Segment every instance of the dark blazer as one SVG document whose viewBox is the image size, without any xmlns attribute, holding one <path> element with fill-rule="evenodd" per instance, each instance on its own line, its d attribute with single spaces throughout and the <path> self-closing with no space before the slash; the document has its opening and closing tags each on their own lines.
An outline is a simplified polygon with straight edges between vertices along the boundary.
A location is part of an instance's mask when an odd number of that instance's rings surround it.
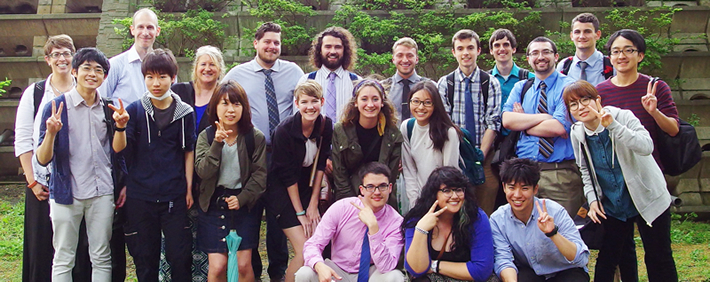
<svg viewBox="0 0 710 282">
<path fill-rule="evenodd" d="M 195 107 L 195 93 L 194 86 L 193 82 L 183 82 L 181 83 L 177 83 L 172 86 L 171 89 L 174 92 L 181 98 L 181 100 L 189 105 L 194 109 Z M 204 130 L 208 126 L 210 126 L 209 121 L 209 114 L 206 109 L 204 113 L 200 120 L 196 122 L 198 126 L 196 133 L 198 134 Z"/>
</svg>

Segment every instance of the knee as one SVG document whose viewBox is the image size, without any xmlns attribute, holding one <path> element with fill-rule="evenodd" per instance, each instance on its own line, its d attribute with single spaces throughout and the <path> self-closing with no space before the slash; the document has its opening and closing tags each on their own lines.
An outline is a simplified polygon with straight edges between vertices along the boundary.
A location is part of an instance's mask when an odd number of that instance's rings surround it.
<svg viewBox="0 0 710 282">
<path fill-rule="evenodd" d="M 371 277 L 371 281 L 376 281 L 397 282 L 403 282 L 404 280 L 404 275 L 400 270 L 396 269 L 392 270 L 392 271 L 382 274 L 379 278 L 375 279 L 373 278 L 375 277 Z"/>
<path fill-rule="evenodd" d="M 295 274 L 295 281 L 298 282 L 303 282 L 316 281 L 317 279 L 317 275 L 315 271 L 311 268 L 307 266 L 302 266 Z"/>
<path fill-rule="evenodd" d="M 245 276 L 253 271 L 252 266 L 251 260 L 250 260 L 243 259 L 238 261 L 238 271 L 240 275 L 241 276 Z"/>
<path fill-rule="evenodd" d="M 210 263 L 208 268 L 208 272 L 209 276 L 216 277 L 221 277 L 226 276 L 227 264 L 214 263 Z M 241 266 L 239 270 L 241 271 Z"/>
</svg>

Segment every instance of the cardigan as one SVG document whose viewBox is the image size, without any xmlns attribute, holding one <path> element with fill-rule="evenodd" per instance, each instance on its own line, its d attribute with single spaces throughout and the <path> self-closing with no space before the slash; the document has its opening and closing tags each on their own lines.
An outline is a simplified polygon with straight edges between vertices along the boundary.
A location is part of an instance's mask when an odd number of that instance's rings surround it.
<svg viewBox="0 0 710 282">
<path fill-rule="evenodd" d="M 195 91 L 193 82 L 183 82 L 181 83 L 177 83 L 171 86 L 171 90 L 180 97 L 182 101 L 189 105 L 195 110 Z M 206 127 L 210 126 L 209 121 L 209 114 L 207 109 L 205 109 L 204 113 L 201 118 L 201 119 L 196 121 L 198 134 L 203 131 Z M 206 105 L 204 106 L 209 106 L 209 103 Z M 197 116 L 194 117 L 197 118 Z"/>
</svg>

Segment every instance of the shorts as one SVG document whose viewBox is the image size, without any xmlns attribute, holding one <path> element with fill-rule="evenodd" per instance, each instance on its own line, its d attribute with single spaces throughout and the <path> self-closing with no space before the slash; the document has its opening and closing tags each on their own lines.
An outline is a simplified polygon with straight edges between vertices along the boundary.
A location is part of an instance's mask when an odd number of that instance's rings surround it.
<svg viewBox="0 0 710 282">
<path fill-rule="evenodd" d="M 257 214 L 257 210 L 250 211 L 246 206 L 242 206 L 239 210 L 230 210 L 226 208 L 226 203 L 222 205 L 217 201 L 222 201 L 221 197 L 225 196 L 238 195 L 242 189 L 225 189 L 220 186 L 216 188 L 210 201 L 211 203 L 207 212 L 203 212 L 202 209 L 198 209 L 197 248 L 206 253 L 227 253 L 228 251 L 225 238 L 233 228 L 242 239 L 241 243 L 238 250 L 246 250 L 256 248 L 259 241 L 258 234 L 261 221 L 261 215 Z"/>
</svg>

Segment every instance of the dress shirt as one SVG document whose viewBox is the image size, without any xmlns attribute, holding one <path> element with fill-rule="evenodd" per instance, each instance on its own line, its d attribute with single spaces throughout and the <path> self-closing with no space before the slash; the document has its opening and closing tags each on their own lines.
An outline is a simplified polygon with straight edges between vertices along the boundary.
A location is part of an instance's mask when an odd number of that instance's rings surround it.
<svg viewBox="0 0 710 282">
<path fill-rule="evenodd" d="M 69 150 L 70 156 L 69 163 L 72 176 L 72 193 L 74 198 L 81 200 L 112 194 L 114 189 L 111 167 L 111 145 L 107 136 L 107 126 L 102 102 L 97 92 L 93 105 L 87 105 L 85 101 L 75 88 L 65 94 L 66 100 L 67 122 L 69 133 Z"/>
<path fill-rule="evenodd" d="M 519 158 L 526 158 L 542 162 L 547 162 L 551 163 L 574 159 L 574 155 L 569 138 L 554 137 L 554 150 L 548 159 L 543 157 L 539 150 L 539 137 L 530 135 L 522 131 L 517 146 L 517 154 Z M 548 112 L 558 121 L 564 126 L 565 130 L 569 133 L 571 124 L 565 104 L 562 98 L 562 94 L 565 87 L 576 81 L 557 72 L 553 72 L 544 81 L 547 86 L 546 91 L 547 96 Z M 540 85 L 541 81 L 536 77 L 533 86 L 526 92 L 522 106 L 526 114 L 536 114 L 539 101 L 540 101 Z M 521 94 L 525 81 L 519 81 L 513 88 L 509 97 L 503 108 L 503 112 L 512 112 L 514 103 L 520 102 Z"/>
<path fill-rule="evenodd" d="M 404 79 L 397 72 L 389 79 L 391 84 L 388 94 L 388 98 L 393 104 L 399 116 L 399 122 L 403 121 L 402 113 L 402 109 L 403 105 L 409 106 L 409 98 L 408 93 L 403 93 L 403 85 L 400 81 Z M 427 79 L 420 76 L 414 71 L 412 75 L 408 79 L 410 82 L 410 89 L 418 82 Z"/>
<path fill-rule="evenodd" d="M 253 125 L 265 134 L 267 145 L 271 145 L 271 139 L 269 127 L 269 119 L 265 85 L 266 76 L 263 71 L 265 69 L 254 59 L 250 61 L 235 67 L 229 71 L 222 81 L 234 80 L 243 87 L 249 99 Z M 278 106 L 280 120 L 282 121 L 294 114 L 294 99 L 293 92 L 303 73 L 299 66 L 292 62 L 278 59 L 271 68 L 272 71 L 271 76 L 274 83 L 275 93 Z"/>
<path fill-rule="evenodd" d="M 547 211 L 559 228 L 558 233 L 576 245 L 576 256 L 571 262 L 565 258 L 551 239 L 542 232 L 537 225 L 539 215 L 536 208 L 532 208 L 532 213 L 527 222 L 523 222 L 515 217 L 509 204 L 499 207 L 491 216 L 490 221 L 494 247 L 494 271 L 499 277 L 502 270 L 509 268 L 517 269 L 516 264 L 526 265 L 534 270 L 537 275 L 543 275 L 548 278 L 553 277 L 555 273 L 568 269 L 580 267 L 587 270 L 589 251 L 581 238 L 573 221 L 562 206 L 551 200 L 545 198 Z M 536 196 L 533 201 L 541 201 Z"/>
<path fill-rule="evenodd" d="M 335 264 L 348 273 L 358 273 L 363 241 L 367 226 L 358 219 L 359 210 L 350 204 L 353 203 L 363 206 L 360 200 L 356 197 L 348 197 L 335 202 L 325 213 L 311 238 L 306 241 L 303 248 L 305 265 L 313 268 L 317 262 L 325 261 L 321 254 L 325 246 L 332 240 L 331 259 Z M 377 233 L 368 236 L 372 261 L 380 273 L 386 273 L 396 268 L 403 245 L 403 240 L 400 228 L 403 218 L 396 210 L 389 205 L 385 205 L 380 211 L 374 213 L 378 223 L 379 229 Z"/>
<path fill-rule="evenodd" d="M 499 131 L 501 126 L 501 110 L 500 108 L 502 95 L 500 85 L 497 79 L 489 79 L 488 101 L 485 104 L 481 102 L 482 96 L 480 85 L 480 75 L 481 69 L 477 67 L 467 78 L 459 68 L 454 71 L 454 82 L 453 111 L 451 111 L 447 96 L 452 94 L 448 93 L 447 75 L 440 78 L 438 82 L 438 90 L 446 109 L 447 113 L 451 112 L 451 116 L 453 123 L 462 128 L 465 128 L 465 118 L 466 113 L 464 92 L 466 87 L 464 79 L 468 78 L 471 80 L 470 89 L 473 97 L 474 109 L 473 107 L 474 120 L 477 123 L 475 128 L 466 128 L 472 133 L 476 143 L 475 145 L 479 147 L 486 129 L 490 129 L 494 131 Z"/>
<path fill-rule="evenodd" d="M 120 54 L 115 56 L 109 60 L 110 65 L 110 69 L 105 80 L 98 90 L 102 96 L 113 100 L 114 104 L 118 105 L 118 97 L 122 100 L 125 106 L 141 98 L 148 90 L 145 84 L 145 80 L 141 70 L 141 66 L 142 62 L 134 44 L 130 49 Z"/>
<path fill-rule="evenodd" d="M 604 56 L 601 52 L 597 50 L 587 60 L 583 60 L 588 64 L 585 69 L 586 77 L 588 82 L 595 86 L 600 83 L 606 80 L 606 79 L 603 73 L 604 66 L 603 59 L 604 61 Z M 575 80 L 581 80 L 581 68 L 579 64 L 581 61 L 576 55 L 572 57 L 572 62 L 569 69 L 567 75 Z M 562 71 L 564 64 L 562 60 L 558 65 L 557 69 L 558 73 Z M 564 59 L 566 60 L 570 58 Z"/>
<path fill-rule="evenodd" d="M 324 98 L 327 90 L 328 80 L 328 76 L 331 72 L 335 72 L 336 76 L 335 78 L 336 98 L 336 117 L 330 117 L 335 123 L 338 121 L 342 114 L 344 107 L 351 99 L 353 94 L 354 82 L 350 77 L 351 72 L 340 67 L 334 71 L 329 70 L 324 64 L 316 73 L 315 81 L 319 83 L 323 88 Z M 298 81 L 298 83 L 302 83 L 308 79 L 308 73 L 305 73 Z M 359 75 L 358 80 L 362 79 Z M 297 109 L 293 110 L 297 112 Z"/>
</svg>

